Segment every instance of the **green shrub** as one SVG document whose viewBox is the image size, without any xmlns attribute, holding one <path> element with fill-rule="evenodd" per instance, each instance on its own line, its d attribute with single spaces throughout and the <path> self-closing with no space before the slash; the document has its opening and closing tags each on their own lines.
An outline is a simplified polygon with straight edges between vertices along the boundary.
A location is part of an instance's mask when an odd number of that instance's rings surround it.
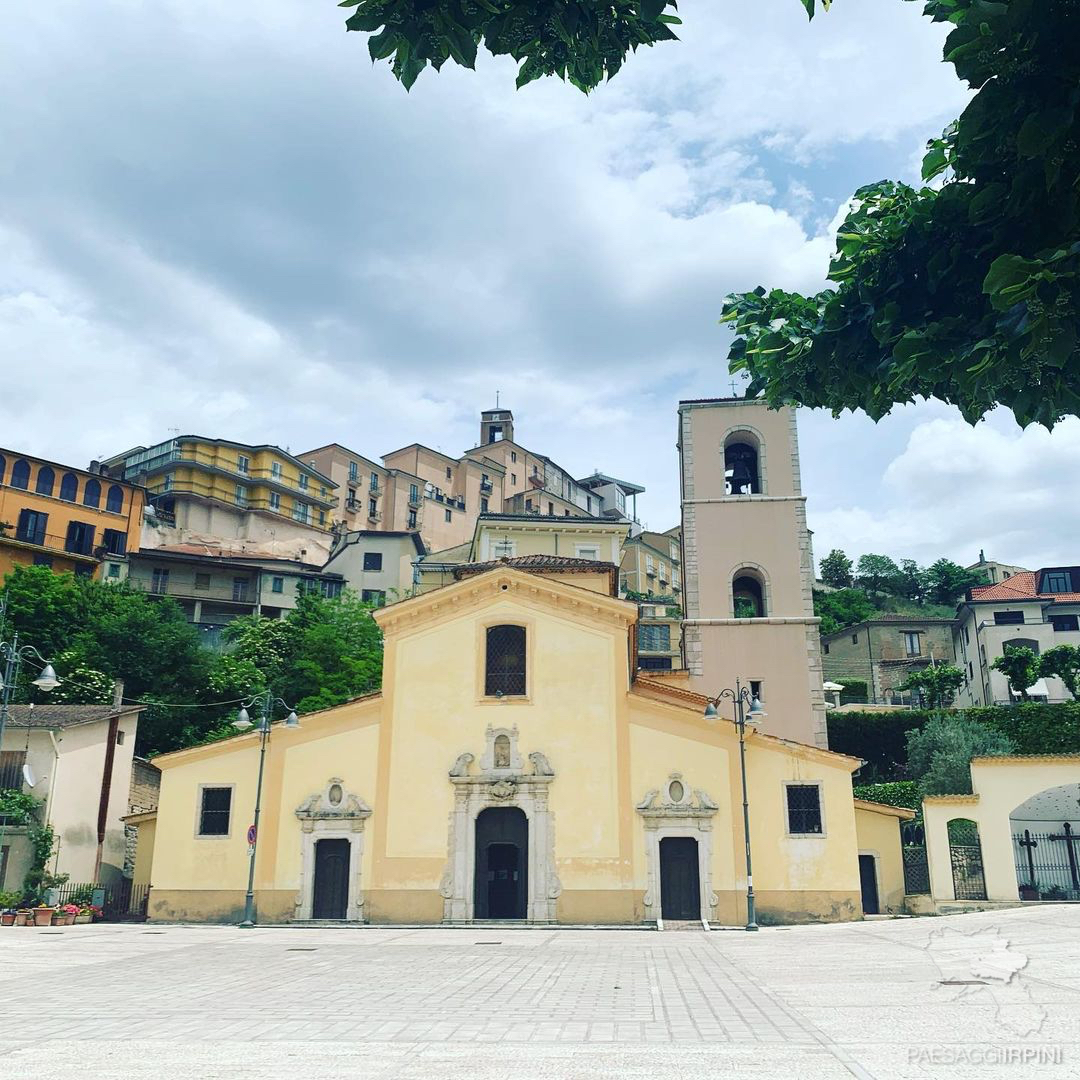
<svg viewBox="0 0 1080 1080">
<path fill-rule="evenodd" d="M 863 704 L 868 703 L 868 683 L 862 680 L 850 679 L 845 679 L 842 684 L 844 688 L 840 693 L 840 704 L 846 704 L 850 703 Z"/>
<path fill-rule="evenodd" d="M 912 776 L 918 777 L 921 788 L 927 795 L 971 794 L 970 760 L 977 756 L 1010 754 L 1014 748 L 1012 741 L 1006 736 L 990 727 L 960 714 L 941 714 L 931 718 L 921 730 L 914 730 L 908 733 L 908 768 Z"/>
</svg>

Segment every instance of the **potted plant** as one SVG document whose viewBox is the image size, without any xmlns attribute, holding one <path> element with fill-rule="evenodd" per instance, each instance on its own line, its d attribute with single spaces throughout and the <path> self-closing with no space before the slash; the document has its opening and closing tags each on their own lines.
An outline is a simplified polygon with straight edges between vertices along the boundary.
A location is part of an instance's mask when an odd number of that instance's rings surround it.
<svg viewBox="0 0 1080 1080">
<path fill-rule="evenodd" d="M 1039 888 L 1037 884 L 1019 885 L 1019 898 L 1023 901 L 1037 901 L 1040 897 Z"/>
<path fill-rule="evenodd" d="M 32 908 L 27 907 L 20 907 L 16 912 L 15 926 L 28 926 L 34 924 Z"/>
<path fill-rule="evenodd" d="M 0 891 L 0 925 L 5 926 L 10 926 L 15 924 L 16 906 L 21 898 L 20 893 Z"/>
<path fill-rule="evenodd" d="M 79 913 L 80 909 L 78 905 L 71 903 L 67 903 L 60 908 L 58 913 L 62 914 L 64 918 L 64 925 L 73 925 Z"/>
<path fill-rule="evenodd" d="M 39 927 L 43 927 L 51 925 L 56 908 L 42 903 L 33 908 L 33 925 Z"/>
<path fill-rule="evenodd" d="M 79 909 L 73 922 L 77 925 L 90 923 L 93 921 L 94 913 L 92 906 L 88 905 L 82 905 Z"/>
</svg>

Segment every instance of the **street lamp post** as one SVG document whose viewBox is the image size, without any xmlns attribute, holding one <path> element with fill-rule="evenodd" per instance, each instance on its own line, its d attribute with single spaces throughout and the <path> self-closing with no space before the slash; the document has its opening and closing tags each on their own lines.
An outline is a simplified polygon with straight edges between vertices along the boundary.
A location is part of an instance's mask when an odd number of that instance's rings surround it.
<svg viewBox="0 0 1080 1080">
<path fill-rule="evenodd" d="M 279 704 L 288 711 L 284 726 L 291 728 L 299 728 L 299 721 L 295 711 L 280 698 L 274 695 L 268 690 L 254 696 L 242 705 L 233 726 L 242 732 L 254 727 L 247 709 L 259 704 L 260 755 L 253 823 L 249 831 L 249 869 L 244 918 L 240 925 L 244 928 L 255 927 L 254 885 L 256 851 L 261 805 L 261 792 L 266 754 L 271 728 L 271 716 L 274 706 Z"/>
<path fill-rule="evenodd" d="M 739 738 L 747 886 L 747 931 L 758 931 L 753 884 L 745 745 L 746 726 L 762 719 L 767 715 L 760 702 L 740 680 L 736 680 L 736 689 L 723 689 L 707 705 L 704 711 L 705 719 L 713 723 L 720 717 L 717 707 L 725 698 L 733 701 L 736 726 Z"/>
<path fill-rule="evenodd" d="M 28 645 L 19 646 L 19 634 L 15 631 L 10 642 L 0 642 L 0 660 L 3 664 L 3 670 L 0 676 L 0 749 L 2 749 L 4 733 L 8 719 L 10 701 L 17 688 L 22 662 L 27 659 L 37 659 L 42 665 L 39 676 L 32 680 L 32 684 L 47 693 L 56 688 L 60 682 L 52 666 L 35 647 Z M 6 829 L 6 819 L 0 822 L 0 842 Z M 28 775 L 25 762 L 23 768 L 24 781 Z M 2 616 L 4 605 L 0 605 L 0 616 Z"/>
</svg>

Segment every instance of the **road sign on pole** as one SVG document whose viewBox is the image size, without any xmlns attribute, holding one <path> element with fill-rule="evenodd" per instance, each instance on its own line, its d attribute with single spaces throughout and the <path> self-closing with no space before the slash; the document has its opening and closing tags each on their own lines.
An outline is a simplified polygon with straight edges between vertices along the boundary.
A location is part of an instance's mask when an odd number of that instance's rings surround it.
<svg viewBox="0 0 1080 1080">
<path fill-rule="evenodd" d="M 249 845 L 255 845 L 257 833 L 255 824 L 253 824 L 248 827 L 247 834 L 247 841 Z"/>
</svg>

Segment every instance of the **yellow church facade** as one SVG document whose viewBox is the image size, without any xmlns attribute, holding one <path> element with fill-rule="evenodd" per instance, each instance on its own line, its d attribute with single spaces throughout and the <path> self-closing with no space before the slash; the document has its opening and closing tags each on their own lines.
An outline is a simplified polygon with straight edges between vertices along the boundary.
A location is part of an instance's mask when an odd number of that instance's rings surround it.
<svg viewBox="0 0 1080 1080">
<path fill-rule="evenodd" d="M 259 922 L 330 920 L 379 924 L 461 924 L 490 918 L 536 923 L 641 925 L 680 919 L 735 926 L 746 921 L 746 876 L 738 734 L 731 718 L 707 722 L 702 695 L 634 676 L 633 633 L 636 605 L 611 597 L 607 569 L 574 567 L 566 560 L 548 572 L 500 566 L 376 612 L 385 640 L 383 691 L 364 699 L 302 718 L 299 729 L 274 725 L 267 746 L 253 884 Z M 851 777 L 858 760 L 771 736 L 769 718 L 745 736 L 754 889 L 761 923 L 861 918 L 859 817 L 874 812 L 853 802 Z M 255 805 L 260 735 L 256 732 L 158 757 L 162 780 L 150 872 L 150 919 L 237 922 L 242 918 L 249 865 L 248 829 Z M 883 874 L 894 874 L 893 830 L 882 835 L 890 857 L 880 861 Z M 892 880 L 878 883 L 883 898 L 897 892 Z"/>
</svg>

